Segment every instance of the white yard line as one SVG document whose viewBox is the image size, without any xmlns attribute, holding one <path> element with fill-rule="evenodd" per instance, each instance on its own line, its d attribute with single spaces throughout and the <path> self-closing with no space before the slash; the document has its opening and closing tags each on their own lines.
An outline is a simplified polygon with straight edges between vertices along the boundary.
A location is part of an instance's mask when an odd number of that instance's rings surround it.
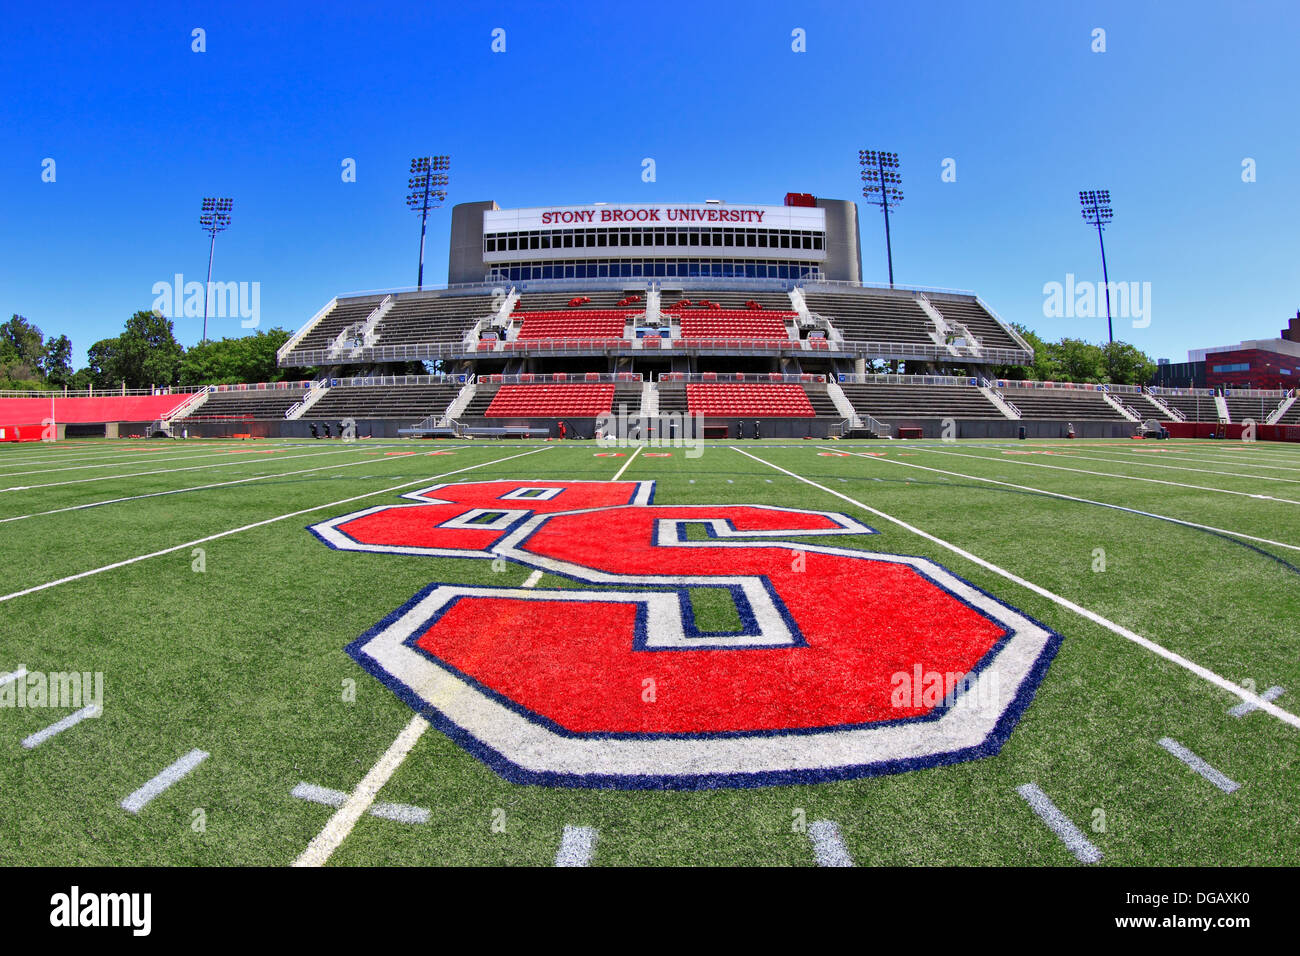
<svg viewBox="0 0 1300 956">
<path fill-rule="evenodd" d="M 1044 468 L 1119 480 L 1151 483 L 1188 489 L 1218 493 L 1296 505 L 1300 505 L 1300 500 L 1274 497 L 1266 495 L 1190 484 L 1161 479 L 1099 472 L 1037 462 L 1022 461 L 1009 458 L 1005 461 L 987 456 L 948 451 L 932 448 L 917 448 L 918 453 L 940 454 L 1019 466 Z"/>
<path fill-rule="evenodd" d="M 74 726 L 87 718 L 97 716 L 100 712 L 99 706 L 95 704 L 90 704 L 22 740 L 21 745 L 24 749 L 33 749 L 52 737 Z"/>
<path fill-rule="evenodd" d="M 1263 480 L 1277 482 L 1300 484 L 1300 479 L 1295 479 L 1276 476 L 1230 472 L 1168 464 L 1133 457 L 1115 458 L 1104 458 L 1093 455 L 1083 455 L 1076 453 L 1066 453 L 1059 457 L 1067 457 L 1072 460 L 1082 460 L 1113 464 L 1184 471 L 1224 476 L 1250 480 Z M 990 461 L 1000 461 L 1002 457 L 978 456 Z"/>
<path fill-rule="evenodd" d="M 813 845 L 814 855 L 818 865 L 824 867 L 853 867 L 854 863 L 835 821 L 819 820 L 808 825 L 808 835 Z"/>
<path fill-rule="evenodd" d="M 622 475 L 641 451 L 643 446 L 638 446 L 631 456 L 627 460 L 610 481 L 617 481 Z"/>
<path fill-rule="evenodd" d="M 1017 787 L 1017 793 L 1025 800 L 1036 815 L 1060 838 L 1072 855 L 1082 863 L 1089 864 L 1099 861 L 1102 857 L 1101 851 L 1088 840 L 1069 818 L 1065 816 L 1036 784 L 1030 783 Z"/>
<path fill-rule="evenodd" d="M 1100 461 L 1105 463 L 1128 464 L 1222 475 L 1250 479 L 1254 478 L 1281 482 L 1300 483 L 1300 479 L 1236 472 L 1225 472 L 1163 463 L 1164 461 L 1193 462 L 1223 465 L 1233 465 L 1240 464 L 1247 467 L 1254 467 L 1253 463 L 1214 459 L 1190 458 L 1179 454 L 1159 461 L 1152 461 L 1153 453 L 1140 453 L 1114 452 L 1098 449 L 1086 449 L 1094 453 L 1090 455 L 1083 455 L 1073 452 L 1064 452 L 1061 456 L 1087 460 Z M 1115 455 L 1120 457 L 1096 457 L 1099 455 Z M 1300 470 L 1300 469 L 1278 469 L 1282 470 Z"/>
<path fill-rule="evenodd" d="M 211 464 L 171 469 L 159 469 L 143 472 L 136 472 L 70 480 L 34 485 L 22 485 L 9 488 L 0 488 L 0 492 L 26 491 L 123 478 L 131 478 L 162 474 L 170 474 L 196 470 L 201 470 L 242 465 L 267 464 L 266 460 L 254 458 L 219 462 Z M 327 452 L 315 452 L 298 455 L 290 455 L 272 459 L 272 461 L 283 461 L 348 453 L 342 450 Z"/>
<path fill-rule="evenodd" d="M 323 865 L 352 830 L 357 822 L 370 808 L 378 793 L 391 777 L 430 725 L 423 716 L 415 714 L 380 759 L 292 865 L 296 867 L 318 867 Z"/>
<path fill-rule="evenodd" d="M 103 462 L 96 464 L 80 465 L 20 472 L 12 472 L 0 473 L 0 480 L 29 475 L 47 474 L 65 471 L 115 467 L 129 463 L 152 463 L 162 461 L 196 460 L 203 458 L 221 457 L 230 451 L 214 451 L 201 454 L 180 456 L 170 455 L 157 458 L 129 459 L 122 461 Z"/>
<path fill-rule="evenodd" d="M 598 833 L 595 828 L 565 825 L 561 842 L 556 855 L 554 865 L 558 867 L 588 867 L 594 854 Z"/>
<path fill-rule="evenodd" d="M 942 539 L 835 490 L 732 446 L 733 450 L 764 465 L 901 527 L 934 544 L 952 552 L 989 571 L 1017 584 L 1179 666 L 1245 701 L 1249 701 L 1283 722 L 1300 729 L 1300 718 L 1202 666 L 1098 614 Z"/>
<path fill-rule="evenodd" d="M 1240 785 L 1209 764 L 1190 750 L 1171 738 L 1165 737 L 1158 741 L 1159 745 L 1194 771 L 1225 793 L 1232 793 L 1239 789 Z"/>
<path fill-rule="evenodd" d="M 37 517 L 87 509 L 100 506 L 224 487 L 271 479 L 301 475 L 326 470 L 332 470 L 374 463 L 367 460 L 340 464 L 333 464 L 286 472 L 278 472 L 229 481 L 131 496 L 108 499 L 23 515 L 4 518 L 0 518 L 1 524 Z M 290 456 L 294 457 L 311 457 L 309 456 Z"/>
<path fill-rule="evenodd" d="M 425 477 L 386 488 L 288 513 L 189 541 L 182 544 L 137 556 L 0 596 L 0 603 L 150 559 L 182 550 L 282 521 L 330 508 L 389 493 L 416 485 L 432 483 L 438 479 L 538 453 L 545 448 L 489 461 L 433 476 Z"/>
<path fill-rule="evenodd" d="M 1256 709 L 1253 705 L 1247 702 L 1241 702 L 1227 712 L 1236 719 L 1245 716 Z M 1270 687 L 1261 695 L 1262 699 L 1269 701 L 1275 700 L 1284 693 L 1284 689 L 1280 686 L 1275 685 Z"/>
<path fill-rule="evenodd" d="M 418 714 L 413 717 L 387 751 L 354 792 L 295 862 L 294 866 L 322 866 L 348 835 L 362 815 L 369 809 L 379 791 L 409 754 L 415 743 L 430 724 L 422 715 Z M 538 569 L 532 573 L 522 586 L 528 588 L 534 588 L 543 575 Z"/>
<path fill-rule="evenodd" d="M 1013 483 L 1002 480 L 941 469 L 914 463 L 904 463 L 897 460 L 872 456 L 859 453 L 848 453 L 852 456 L 868 460 L 931 472 L 956 478 L 973 480 L 1089 505 L 1152 518 L 1187 527 L 1300 552 L 1300 546 L 1215 527 L 1129 507 Z"/>
<path fill-rule="evenodd" d="M 196 748 L 178 760 L 122 801 L 121 806 L 129 813 L 138 814 L 148 803 L 187 775 L 210 755 Z"/>
</svg>

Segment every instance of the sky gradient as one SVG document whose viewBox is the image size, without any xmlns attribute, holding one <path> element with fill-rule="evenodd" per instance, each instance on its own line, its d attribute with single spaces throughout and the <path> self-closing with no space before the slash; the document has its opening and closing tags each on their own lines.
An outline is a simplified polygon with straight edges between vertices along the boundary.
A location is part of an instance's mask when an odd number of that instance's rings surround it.
<svg viewBox="0 0 1300 956">
<path fill-rule="evenodd" d="M 234 196 L 233 224 L 217 241 L 214 280 L 260 283 L 261 327 L 297 328 L 337 293 L 415 285 L 420 224 L 403 203 L 410 157 L 444 152 L 452 157 L 448 205 L 431 218 L 425 285 L 444 283 L 450 203 L 491 199 L 506 207 L 594 202 L 724 201 L 779 204 L 787 191 L 859 199 L 858 148 L 885 148 L 900 153 L 906 199 L 891 221 L 897 283 L 975 291 L 1001 315 L 1052 339 L 1068 334 L 1103 342 L 1106 318 L 1046 317 L 1044 284 L 1101 279 L 1096 233 L 1079 218 L 1078 189 L 1109 188 L 1116 208 L 1106 239 L 1111 281 L 1150 283 L 1150 326 L 1116 319 L 1116 337 L 1178 362 L 1193 348 L 1275 336 L 1300 304 L 1300 258 L 1294 219 L 1300 204 L 1300 75 L 1294 61 L 1300 6 L 1287 2 L 1217 3 L 602 4 L 162 4 L 10 7 L 0 39 L 0 182 L 0 315 L 23 314 L 50 335 L 69 334 L 78 368 L 93 341 L 118 334 L 130 313 L 151 307 L 155 282 L 204 279 L 209 245 L 196 220 L 203 195 Z M 877 207 L 862 208 L 864 278 L 885 281 L 883 228 Z M 181 318 L 176 335 L 186 346 L 199 340 L 201 321 Z M 246 334 L 237 318 L 210 322 L 211 337 Z M 206 52 L 191 51 L 194 28 L 206 30 Z M 505 53 L 491 51 L 493 29 L 505 29 Z M 646 157 L 656 160 L 656 182 L 641 181 Z M 792 51 L 794 29 L 806 31 L 806 53 Z M 343 182 L 341 163 L 356 162 L 357 182 Z M 1093 52 L 1095 28 L 1105 29 L 1106 52 Z M 956 182 L 940 180 L 947 158 L 955 160 Z M 1255 160 L 1256 182 L 1241 179 L 1245 159 Z M 55 160 L 55 182 L 41 180 L 46 158 Z"/>
</svg>

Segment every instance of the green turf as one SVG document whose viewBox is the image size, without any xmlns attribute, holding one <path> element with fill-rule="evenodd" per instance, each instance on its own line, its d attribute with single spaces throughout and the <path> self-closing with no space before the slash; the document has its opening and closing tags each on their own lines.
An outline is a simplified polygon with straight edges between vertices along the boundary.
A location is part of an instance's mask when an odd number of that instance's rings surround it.
<svg viewBox="0 0 1300 956">
<path fill-rule="evenodd" d="M 18 742 L 68 711 L 0 708 L 0 864 L 286 864 L 298 857 L 333 811 L 289 796 L 300 781 L 350 793 L 412 718 L 412 710 L 347 657 L 342 648 L 432 581 L 519 586 L 530 569 L 481 561 L 331 551 L 305 530 L 306 524 L 383 503 L 436 480 L 597 478 L 656 481 L 655 504 L 759 503 L 847 513 L 881 533 L 837 539 L 839 546 L 926 556 L 1060 632 L 1065 641 L 1034 701 L 997 758 L 836 784 L 692 792 L 602 791 L 511 785 L 433 728 L 424 734 L 377 799 L 429 808 L 430 821 L 413 826 L 365 815 L 331 859 L 331 864 L 551 864 L 566 824 L 597 827 L 596 864 L 811 864 L 814 856 L 799 820 L 834 819 L 858 864 L 1073 864 L 1073 858 L 1016 794 L 1016 786 L 1035 781 L 1104 853 L 1103 865 L 1295 864 L 1299 731 L 1263 711 L 1232 718 L 1234 696 L 1071 611 L 832 493 L 838 493 L 925 531 L 1134 631 L 1230 680 L 1287 688 L 1277 705 L 1293 712 L 1300 689 L 1300 550 L 1300 477 L 1300 447 L 1211 442 L 711 442 L 700 458 L 596 457 L 591 442 L 87 442 L 0 446 L 0 490 L 0 516 L 0 597 L 153 552 L 167 552 L 0 602 L 0 671 L 103 671 L 106 711 L 29 751 Z M 118 806 L 126 795 L 194 747 L 211 757 L 134 817 Z M 741 619 L 727 590 L 694 587 L 690 601 L 702 630 L 734 631 Z M 1156 745 L 1171 736 L 1242 785 L 1225 795 Z M 1137 510 L 1215 528 L 1188 528 L 1133 511 Z M 789 470 L 830 490 L 815 488 L 768 466 Z M 1045 491 L 1133 510 L 1052 498 Z M 547 574 L 540 587 L 576 585 Z"/>
</svg>

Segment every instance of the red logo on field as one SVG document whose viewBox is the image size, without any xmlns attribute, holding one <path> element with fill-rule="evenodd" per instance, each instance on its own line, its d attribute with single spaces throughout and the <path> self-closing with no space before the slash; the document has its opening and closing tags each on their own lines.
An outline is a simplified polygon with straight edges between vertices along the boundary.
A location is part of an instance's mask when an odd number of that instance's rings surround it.
<svg viewBox="0 0 1300 956">
<path fill-rule="evenodd" d="M 847 515 L 758 505 L 653 505 L 653 482 L 492 481 L 436 486 L 407 496 L 414 503 L 380 506 L 314 525 L 310 530 L 335 549 L 488 560 L 551 575 L 555 588 L 433 583 L 348 648 L 349 654 L 443 730 L 510 780 L 560 785 L 635 787 L 736 786 L 841 779 L 946 763 L 997 753 L 1042 676 L 1060 638 L 928 559 L 835 546 L 824 539 L 876 533 Z M 706 593 L 731 609 L 734 628 L 713 632 L 697 627 L 693 606 Z M 914 672 L 949 676 L 944 694 L 901 691 Z M 443 577 L 454 577 L 454 565 L 439 565 Z"/>
</svg>

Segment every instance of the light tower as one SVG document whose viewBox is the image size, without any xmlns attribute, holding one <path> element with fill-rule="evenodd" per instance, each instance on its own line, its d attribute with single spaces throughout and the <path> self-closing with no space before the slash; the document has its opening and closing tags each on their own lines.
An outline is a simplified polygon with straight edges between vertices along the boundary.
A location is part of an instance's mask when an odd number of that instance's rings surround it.
<svg viewBox="0 0 1300 956">
<path fill-rule="evenodd" d="M 425 242 L 428 214 L 431 209 L 440 208 L 447 195 L 443 188 L 448 184 L 449 157 L 444 155 L 412 159 L 410 166 L 409 193 L 407 199 L 407 206 L 421 214 L 421 234 L 417 290 L 422 288 Z"/>
<path fill-rule="evenodd" d="M 884 214 L 890 288 L 894 287 L 889 215 L 890 208 L 895 207 L 902 201 L 900 166 L 897 153 L 873 150 L 859 150 L 859 163 L 862 168 L 861 177 L 863 182 L 862 193 L 865 200 L 881 206 Z"/>
<path fill-rule="evenodd" d="M 210 235 L 210 254 L 205 293 L 202 341 L 206 343 L 206 331 L 210 294 L 210 288 L 216 235 L 230 226 L 233 201 L 230 197 L 222 198 L 205 197 L 202 201 L 200 220 L 201 227 Z"/>
<path fill-rule="evenodd" d="M 1105 291 L 1108 328 L 1108 340 L 1113 343 L 1113 330 L 1109 292 L 1109 286 L 1103 235 L 1104 226 L 1113 218 L 1109 190 L 1088 190 L 1079 192 L 1082 215 L 1085 222 L 1096 227 L 1098 235 L 1103 267 L 1103 279 Z"/>
</svg>

